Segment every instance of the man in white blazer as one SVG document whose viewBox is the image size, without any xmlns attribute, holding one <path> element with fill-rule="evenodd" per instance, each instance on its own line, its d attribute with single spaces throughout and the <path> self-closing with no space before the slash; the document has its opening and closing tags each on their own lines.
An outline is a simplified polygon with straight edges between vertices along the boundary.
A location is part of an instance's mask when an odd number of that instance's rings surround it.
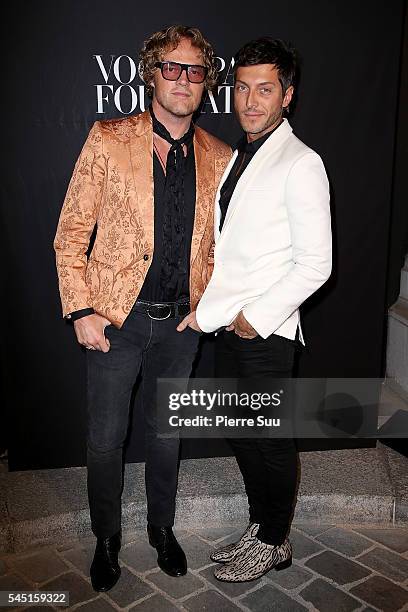
<svg viewBox="0 0 408 612">
<path fill-rule="evenodd" d="M 291 377 L 296 346 L 304 345 L 299 316 L 299 306 L 328 279 L 331 271 L 331 231 L 328 180 L 320 157 L 293 134 L 290 124 L 283 116 L 292 99 L 296 72 L 296 54 L 281 40 L 262 38 L 246 44 L 235 56 L 234 107 L 245 135 L 225 171 L 218 190 L 215 217 L 214 272 L 195 313 L 189 314 L 178 329 L 182 330 L 187 324 L 205 332 L 218 331 L 216 345 L 216 376 L 220 378 L 259 379 Z M 256 579 L 273 568 L 280 570 L 291 565 L 292 549 L 288 536 L 294 502 L 297 474 L 297 455 L 294 439 L 263 438 L 229 439 L 244 479 L 249 505 L 249 525 L 239 541 L 212 553 L 211 559 L 221 563 L 214 575 L 220 580 L 236 582 Z"/>
</svg>

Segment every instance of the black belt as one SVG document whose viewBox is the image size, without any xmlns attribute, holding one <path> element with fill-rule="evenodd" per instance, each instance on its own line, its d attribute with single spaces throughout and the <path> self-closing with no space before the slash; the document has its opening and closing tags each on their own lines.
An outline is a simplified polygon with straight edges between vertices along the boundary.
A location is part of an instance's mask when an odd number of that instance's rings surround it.
<svg viewBox="0 0 408 612">
<path fill-rule="evenodd" d="M 160 303 L 137 301 L 136 305 L 142 309 L 152 320 L 163 320 L 180 316 L 185 317 L 190 311 L 190 303 L 185 303 L 181 304 L 175 303 Z"/>
</svg>

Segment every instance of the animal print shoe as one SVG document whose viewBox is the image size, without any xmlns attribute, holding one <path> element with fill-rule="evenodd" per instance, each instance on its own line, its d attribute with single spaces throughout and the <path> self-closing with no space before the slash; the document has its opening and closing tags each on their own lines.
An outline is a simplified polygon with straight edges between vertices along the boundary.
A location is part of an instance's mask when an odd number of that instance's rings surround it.
<svg viewBox="0 0 408 612">
<path fill-rule="evenodd" d="M 257 523 L 250 522 L 244 533 L 238 541 L 230 544 L 215 551 L 210 554 L 210 559 L 215 562 L 222 563 L 227 563 L 232 561 L 251 544 L 254 540 L 259 528 L 259 524 Z"/>
<path fill-rule="evenodd" d="M 256 536 L 254 540 L 241 556 L 240 555 L 233 561 L 217 568 L 213 574 L 218 580 L 228 582 L 240 582 L 251 581 L 261 577 L 272 569 L 279 571 L 288 567 L 292 564 L 292 547 L 289 540 L 286 538 L 283 544 L 279 546 L 269 545 L 260 541 Z"/>
</svg>

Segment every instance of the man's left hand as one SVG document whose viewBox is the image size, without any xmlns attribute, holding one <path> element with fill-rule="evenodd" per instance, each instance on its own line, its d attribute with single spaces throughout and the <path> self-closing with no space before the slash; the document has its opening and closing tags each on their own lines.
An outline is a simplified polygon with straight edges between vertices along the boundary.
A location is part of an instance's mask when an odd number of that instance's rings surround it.
<svg viewBox="0 0 408 612">
<path fill-rule="evenodd" d="M 196 311 L 193 311 L 186 316 L 176 328 L 178 332 L 184 331 L 187 327 L 191 327 L 193 329 L 198 332 L 202 331 L 198 325 L 196 318 Z"/>
<path fill-rule="evenodd" d="M 245 318 L 242 311 L 241 311 L 234 320 L 231 325 L 226 328 L 227 331 L 231 331 L 233 330 L 236 334 L 242 338 L 247 339 L 252 339 L 259 335 L 257 332 L 249 323 Z"/>
</svg>

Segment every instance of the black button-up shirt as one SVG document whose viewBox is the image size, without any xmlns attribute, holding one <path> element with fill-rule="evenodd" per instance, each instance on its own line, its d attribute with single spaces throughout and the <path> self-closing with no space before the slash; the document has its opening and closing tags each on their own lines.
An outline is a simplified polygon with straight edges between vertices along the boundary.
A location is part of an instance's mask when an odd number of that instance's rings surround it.
<svg viewBox="0 0 408 612">
<path fill-rule="evenodd" d="M 137 299 L 146 301 L 163 302 L 189 301 L 189 286 L 191 242 L 194 222 L 196 191 L 196 175 L 194 149 L 193 143 L 188 146 L 184 179 L 184 229 L 179 228 L 173 219 L 172 233 L 183 231 L 185 240 L 185 245 L 183 257 L 180 267 L 174 272 L 177 276 L 176 282 L 171 284 L 177 287 L 173 293 L 166 289 L 162 290 L 160 286 L 161 266 L 163 252 L 164 248 L 163 239 L 164 195 L 166 180 L 165 174 L 155 151 L 153 157 L 154 193 L 154 248 L 153 259 Z"/>
</svg>

